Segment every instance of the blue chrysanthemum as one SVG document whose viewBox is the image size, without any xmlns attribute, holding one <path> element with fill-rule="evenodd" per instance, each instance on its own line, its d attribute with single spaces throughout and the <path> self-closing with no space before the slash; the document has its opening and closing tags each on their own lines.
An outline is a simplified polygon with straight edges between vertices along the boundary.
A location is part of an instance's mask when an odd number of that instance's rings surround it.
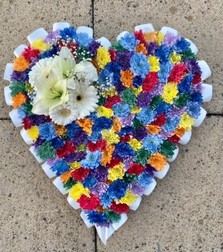
<svg viewBox="0 0 223 252">
<path fill-rule="evenodd" d="M 136 75 L 138 75 L 142 77 L 143 79 L 148 74 L 150 67 L 149 63 L 148 62 L 147 57 L 141 53 L 134 53 L 130 60 L 130 64 L 132 72 Z"/>
<path fill-rule="evenodd" d="M 155 55 L 159 58 L 160 62 L 165 62 L 169 61 L 169 59 L 171 52 L 172 52 L 170 48 L 165 45 L 162 45 L 158 47 L 155 52 Z"/>
<path fill-rule="evenodd" d="M 109 193 L 104 193 L 101 197 L 100 199 L 101 201 L 102 206 L 105 208 L 106 208 L 110 207 L 113 200 L 108 194 Z"/>
<path fill-rule="evenodd" d="M 171 66 L 170 62 L 162 62 L 160 65 L 160 71 L 158 73 L 159 81 L 161 82 L 165 82 L 163 83 L 167 82 L 169 75 L 170 72 L 172 68 L 172 64 Z"/>
<path fill-rule="evenodd" d="M 86 155 L 85 159 L 80 162 L 83 167 L 93 169 L 97 168 L 100 164 L 100 162 L 102 154 L 100 151 L 95 151 L 93 152 L 87 151 L 87 155 Z"/>
<path fill-rule="evenodd" d="M 97 182 L 97 179 L 91 174 L 89 174 L 85 179 L 83 182 L 84 187 L 92 188 L 96 186 Z"/>
<path fill-rule="evenodd" d="M 140 41 L 136 39 L 134 35 L 135 34 L 127 33 L 119 40 L 119 41 L 123 48 L 124 48 L 130 51 L 134 51 L 136 46 L 139 42 Z"/>
<path fill-rule="evenodd" d="M 109 189 L 108 187 L 107 194 L 108 194 L 110 198 L 114 199 L 118 199 L 117 200 L 121 198 L 125 195 L 127 189 L 127 185 L 123 180 L 117 179 L 117 180 L 110 184 Z"/>
<path fill-rule="evenodd" d="M 178 53 L 182 53 L 188 50 L 189 50 L 190 46 L 190 43 L 188 41 L 187 42 L 185 38 L 181 37 L 176 43 L 173 47 L 176 52 Z"/>
<path fill-rule="evenodd" d="M 135 76 L 133 80 L 133 83 L 134 87 L 138 88 L 138 87 L 142 85 L 143 80 L 142 77 L 138 76 Z"/>
<path fill-rule="evenodd" d="M 136 117 L 139 121 L 145 125 L 146 125 L 152 122 L 154 119 L 156 115 L 156 112 L 155 111 L 148 108 L 142 108 L 142 109 L 138 115 Z"/>
<path fill-rule="evenodd" d="M 51 168 L 52 171 L 56 172 L 56 175 L 59 176 L 65 172 L 69 170 L 69 165 L 63 160 L 56 162 Z"/>
<path fill-rule="evenodd" d="M 120 157 L 122 158 L 131 157 L 129 156 L 134 156 L 135 153 L 131 146 L 127 143 L 123 142 L 119 142 L 121 143 L 116 144 L 115 149 L 115 154 Z"/>
<path fill-rule="evenodd" d="M 107 219 L 105 214 L 97 211 L 88 211 L 87 213 L 88 219 L 90 223 L 97 223 L 98 226 L 103 226 L 107 224 Z"/>
<path fill-rule="evenodd" d="M 130 106 L 128 104 L 122 103 L 118 103 L 114 105 L 113 108 L 113 109 L 115 116 L 120 117 L 127 117 L 127 116 L 130 112 Z"/>
<path fill-rule="evenodd" d="M 180 117 L 174 116 L 167 116 L 166 119 L 166 121 L 163 127 L 164 131 L 169 132 L 174 131 L 177 127 L 180 121 Z"/>
<path fill-rule="evenodd" d="M 201 114 L 200 113 L 201 108 L 199 103 L 197 102 L 188 102 L 187 105 L 187 113 L 194 118 L 199 118 L 197 117 Z"/>
<path fill-rule="evenodd" d="M 57 149 L 63 146 L 64 144 L 64 140 L 59 137 L 57 137 L 51 140 L 51 142 L 52 146 L 56 149 Z"/>
<path fill-rule="evenodd" d="M 86 47 L 92 42 L 92 38 L 89 37 L 88 34 L 84 33 L 77 33 L 77 40 L 78 44 L 84 47 Z"/>
<path fill-rule="evenodd" d="M 188 75 L 178 84 L 178 88 L 179 92 L 183 93 L 187 93 L 190 92 L 191 84 L 191 80 L 192 82 L 193 77 L 192 75 Z"/>
<path fill-rule="evenodd" d="M 149 174 L 150 173 L 144 172 L 142 173 L 138 176 L 138 180 L 141 186 L 145 187 L 150 184 L 153 180 L 153 177 Z"/>
<path fill-rule="evenodd" d="M 61 39 L 67 40 L 67 38 L 76 39 L 77 37 L 76 31 L 74 27 L 69 27 L 67 28 L 66 28 L 62 30 L 60 30 L 60 36 L 63 38 Z"/>
<path fill-rule="evenodd" d="M 151 152 L 152 153 L 153 153 L 157 152 L 163 142 L 162 136 L 161 138 L 159 135 L 148 135 L 148 136 L 144 138 L 142 142 L 144 147 L 144 149 L 145 149 Z"/>
<path fill-rule="evenodd" d="M 41 139 L 43 139 L 47 141 L 51 140 L 52 139 L 57 136 L 53 123 L 46 123 L 39 125 L 39 130 Z"/>
</svg>

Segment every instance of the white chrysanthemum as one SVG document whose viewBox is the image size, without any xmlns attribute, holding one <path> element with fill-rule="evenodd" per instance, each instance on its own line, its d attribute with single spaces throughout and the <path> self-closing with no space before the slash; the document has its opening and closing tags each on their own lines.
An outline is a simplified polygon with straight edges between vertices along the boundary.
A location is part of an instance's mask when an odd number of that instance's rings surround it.
<svg viewBox="0 0 223 252">
<path fill-rule="evenodd" d="M 80 83 L 78 84 L 77 84 L 75 89 L 73 90 L 70 89 L 69 92 L 69 102 L 70 106 L 76 110 L 77 114 L 77 119 L 83 118 L 89 115 L 90 113 L 95 111 L 98 105 L 97 106 L 98 99 L 96 87 L 90 86 L 86 83 Z"/>
<path fill-rule="evenodd" d="M 68 104 L 64 104 L 66 105 L 61 105 L 54 108 L 49 111 L 49 115 L 53 122 L 59 125 L 66 125 L 73 122 L 77 117 L 77 111 Z"/>
</svg>

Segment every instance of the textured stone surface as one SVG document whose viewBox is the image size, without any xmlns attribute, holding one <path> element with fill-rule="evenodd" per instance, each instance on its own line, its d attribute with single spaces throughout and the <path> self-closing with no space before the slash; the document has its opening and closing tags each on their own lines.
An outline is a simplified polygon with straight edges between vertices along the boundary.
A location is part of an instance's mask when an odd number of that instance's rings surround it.
<svg viewBox="0 0 223 252">
<path fill-rule="evenodd" d="M 146 23 L 152 23 L 156 29 L 160 29 L 163 26 L 169 26 L 178 30 L 180 34 L 192 40 L 197 46 L 199 50 L 198 58 L 206 61 L 212 70 L 212 77 L 208 79 L 206 83 L 213 84 L 214 92 L 213 101 L 205 106 L 209 113 L 223 113 L 223 88 L 222 84 L 223 80 L 223 45 L 222 36 L 223 24 L 222 20 L 223 4 L 222 0 L 211 1 L 201 0 L 194 1 L 172 0 L 159 1 L 155 0 L 143 0 L 139 1 L 127 0 L 128 1 L 120 0 L 110 1 L 98 0 L 95 3 L 94 17 L 95 25 L 94 25 L 96 37 L 106 36 L 110 39 L 114 41 L 119 33 L 125 30 L 131 33 L 136 25 Z"/>
<path fill-rule="evenodd" d="M 19 134 L 19 131 L 13 127 L 11 122 L 7 121 L 0 121 L 0 138 L 1 154 L 0 177 L 1 181 L 0 188 L 0 197 L 1 201 L 0 214 L 0 251 L 8 252 L 15 251 L 23 252 L 32 251 L 51 252 L 77 251 L 79 252 L 94 251 L 94 230 L 86 227 L 81 218 L 78 210 L 73 210 L 66 201 L 66 199 L 54 186 L 44 173 L 39 165 L 34 159 Z"/>
<path fill-rule="evenodd" d="M 27 42 L 26 37 L 33 31 L 40 27 L 44 28 L 48 31 L 52 31 L 52 26 L 54 22 L 64 21 L 68 22 L 76 27 L 82 25 L 91 26 L 92 13 L 91 12 L 91 0 L 68 0 L 64 1 L 54 0 L 4 0 L 0 0 L 0 7 L 1 12 L 0 19 L 0 44 L 1 48 L 0 75 L 0 81 L 1 85 L 0 90 L 0 118 L 4 117 L 8 117 L 8 112 L 11 110 L 6 105 L 3 98 L 3 89 L 4 85 L 8 85 L 8 82 L 2 80 L 5 67 L 6 64 L 13 61 L 14 57 L 13 52 L 15 48 L 21 44 L 26 44 Z"/>
<path fill-rule="evenodd" d="M 193 130 L 192 140 L 188 145 L 180 147 L 180 153 L 176 161 L 171 164 L 171 168 L 168 174 L 163 180 L 158 182 L 158 186 L 150 196 L 144 197 L 139 209 L 135 213 L 131 212 L 128 216 L 128 221 L 109 239 L 106 248 L 98 239 L 98 252 L 106 251 L 113 252 L 117 251 L 124 252 L 129 251 L 158 252 L 221 252 L 223 249 L 223 188 L 222 180 L 223 172 L 222 166 L 223 160 L 223 134 L 222 130 L 223 118 L 212 117 L 208 117 L 203 125 L 199 128 Z"/>
</svg>

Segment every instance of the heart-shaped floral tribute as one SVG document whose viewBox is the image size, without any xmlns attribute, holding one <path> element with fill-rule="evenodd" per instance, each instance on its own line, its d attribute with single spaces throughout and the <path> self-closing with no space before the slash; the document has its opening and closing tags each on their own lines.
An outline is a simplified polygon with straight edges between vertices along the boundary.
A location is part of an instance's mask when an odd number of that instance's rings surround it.
<svg viewBox="0 0 223 252">
<path fill-rule="evenodd" d="M 191 41 L 182 37 L 173 29 L 165 27 L 155 32 L 151 24 L 137 26 L 134 33 L 122 32 L 117 38 L 117 43 L 111 44 L 105 37 L 94 41 L 92 29 L 87 27 L 72 28 L 68 23 L 56 23 L 52 32 L 48 34 L 42 27 L 28 36 L 29 46 L 21 45 L 15 51 L 16 58 L 13 64 L 7 64 L 4 78 L 11 82 L 5 89 L 6 104 L 14 106 L 9 115 L 16 126 L 23 126 L 21 134 L 27 144 L 31 144 L 30 150 L 39 162 L 43 162 L 42 167 L 50 178 L 57 177 L 53 182 L 63 194 L 68 193 L 68 201 L 72 207 L 82 209 L 81 215 L 87 226 L 95 225 L 103 242 L 127 220 L 126 214 L 130 209 L 136 210 L 140 203 L 142 195 L 150 195 L 156 184 L 154 177 L 163 178 L 169 169 L 169 162 L 174 160 L 178 152 L 177 143 L 186 144 L 190 139 L 192 125 L 199 126 L 207 113 L 201 107 L 202 101 L 210 101 L 212 93 L 211 85 L 203 84 L 203 80 L 210 76 L 210 70 L 205 62 L 196 60 L 197 48 Z"/>
</svg>

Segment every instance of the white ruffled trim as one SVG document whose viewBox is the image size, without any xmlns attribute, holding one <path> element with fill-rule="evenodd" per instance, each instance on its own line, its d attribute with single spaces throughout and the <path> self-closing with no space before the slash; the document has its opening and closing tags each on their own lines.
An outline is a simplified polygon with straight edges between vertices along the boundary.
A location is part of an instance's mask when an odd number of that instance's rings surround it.
<svg viewBox="0 0 223 252">
<path fill-rule="evenodd" d="M 70 24 L 66 22 L 57 22 L 53 24 L 53 31 L 60 30 L 70 27 Z"/>
<path fill-rule="evenodd" d="M 27 36 L 28 41 L 32 44 L 33 42 L 39 39 L 45 39 L 47 37 L 48 33 L 44 28 L 39 28 L 37 29 Z"/>
</svg>

